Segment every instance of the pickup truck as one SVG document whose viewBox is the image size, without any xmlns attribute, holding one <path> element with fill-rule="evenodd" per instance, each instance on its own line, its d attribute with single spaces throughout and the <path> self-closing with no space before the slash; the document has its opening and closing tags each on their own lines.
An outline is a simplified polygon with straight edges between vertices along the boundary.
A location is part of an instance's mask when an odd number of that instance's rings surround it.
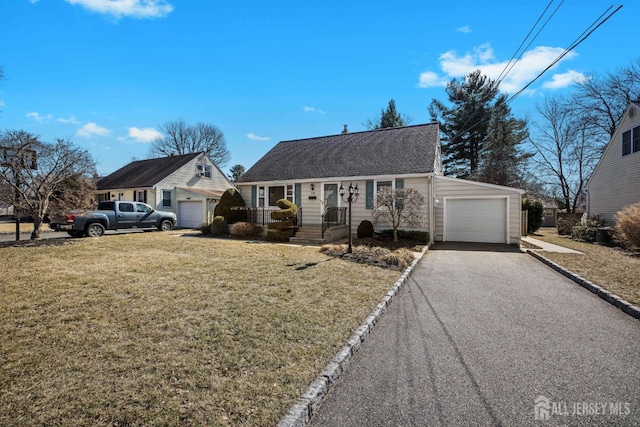
<svg viewBox="0 0 640 427">
<path fill-rule="evenodd" d="M 64 217 L 52 218 L 49 227 L 57 231 L 66 231 L 73 237 L 79 237 L 83 236 L 96 237 L 102 236 L 106 230 L 133 229 L 131 228 L 146 229 L 156 228 L 162 231 L 170 231 L 176 226 L 176 214 L 171 212 L 159 211 L 144 203 L 127 201 L 103 201 L 98 204 L 97 211 L 73 211 Z"/>
</svg>

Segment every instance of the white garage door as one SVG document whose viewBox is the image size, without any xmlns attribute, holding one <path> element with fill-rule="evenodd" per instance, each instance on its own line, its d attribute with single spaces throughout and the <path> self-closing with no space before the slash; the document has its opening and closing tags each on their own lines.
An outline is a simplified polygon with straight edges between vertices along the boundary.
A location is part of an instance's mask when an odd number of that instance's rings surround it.
<svg viewBox="0 0 640 427">
<path fill-rule="evenodd" d="M 500 243 L 506 243 L 507 219 L 506 198 L 481 198 L 479 199 L 449 199 L 445 201 L 446 241 L 477 242 Z"/>
<path fill-rule="evenodd" d="M 178 207 L 179 205 L 178 214 L 178 226 L 182 228 L 198 228 L 203 222 L 203 206 L 201 201 L 180 201 Z"/>
</svg>

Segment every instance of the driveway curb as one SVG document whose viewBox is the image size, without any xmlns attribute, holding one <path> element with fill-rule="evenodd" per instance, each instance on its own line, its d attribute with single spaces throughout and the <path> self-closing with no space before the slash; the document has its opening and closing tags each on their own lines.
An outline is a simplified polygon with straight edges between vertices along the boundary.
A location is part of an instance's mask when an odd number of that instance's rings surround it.
<svg viewBox="0 0 640 427">
<path fill-rule="evenodd" d="M 550 260 L 536 252 L 529 249 L 526 252 L 578 284 L 583 287 L 596 294 L 601 298 L 613 305 L 619 308 L 624 312 L 635 318 L 640 320 L 640 307 L 634 305 L 614 294 L 596 285 Z"/>
<path fill-rule="evenodd" d="M 338 352 L 334 358 L 325 367 L 302 395 L 291 407 L 289 411 L 276 426 L 280 427 L 301 427 L 306 426 L 323 399 L 336 382 L 340 376 L 347 368 L 351 359 L 356 353 L 369 334 L 408 278 L 429 247 L 425 246 L 421 253 L 403 273 L 393 286 L 381 300 L 374 310 L 356 330 L 347 342 Z"/>
</svg>

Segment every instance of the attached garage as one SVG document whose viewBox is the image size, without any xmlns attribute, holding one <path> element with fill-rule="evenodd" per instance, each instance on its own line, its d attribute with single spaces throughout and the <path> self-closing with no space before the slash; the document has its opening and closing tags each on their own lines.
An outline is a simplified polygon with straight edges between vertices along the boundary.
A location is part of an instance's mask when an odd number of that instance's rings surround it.
<svg viewBox="0 0 640 427">
<path fill-rule="evenodd" d="M 520 189 L 436 175 L 435 179 L 434 194 L 434 240 L 443 241 L 499 243 L 517 244 L 520 238 L 521 204 L 521 195 L 525 192 Z"/>
<path fill-rule="evenodd" d="M 507 197 L 498 198 L 457 198 L 445 199 L 444 213 L 445 219 L 445 233 L 444 240 L 449 241 L 472 242 L 507 243 Z"/>
<path fill-rule="evenodd" d="M 204 222 L 203 217 L 203 201 L 180 201 L 178 204 L 178 227 L 183 228 L 197 228 Z"/>
</svg>

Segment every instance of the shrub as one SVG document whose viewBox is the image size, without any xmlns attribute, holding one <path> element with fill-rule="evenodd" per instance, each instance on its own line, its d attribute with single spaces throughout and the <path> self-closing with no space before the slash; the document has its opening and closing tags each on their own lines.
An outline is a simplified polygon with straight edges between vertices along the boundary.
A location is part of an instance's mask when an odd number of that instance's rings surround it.
<svg viewBox="0 0 640 427">
<path fill-rule="evenodd" d="M 236 222 L 235 217 L 231 213 L 231 207 L 244 207 L 245 205 L 244 200 L 239 191 L 234 188 L 229 188 L 224 192 L 214 210 L 214 217 L 220 216 L 224 217 L 228 223 Z"/>
<path fill-rule="evenodd" d="M 276 220 L 282 220 L 290 218 L 295 216 L 297 212 L 297 206 L 293 203 L 286 199 L 281 199 L 276 202 L 276 206 L 280 208 L 280 211 L 275 211 L 271 213 L 271 219 Z"/>
<path fill-rule="evenodd" d="M 640 248 L 640 202 L 626 207 L 616 214 L 616 226 L 615 226 L 618 237 L 625 247 L 632 249 L 636 249 Z"/>
<path fill-rule="evenodd" d="M 257 224 L 246 222 L 235 222 L 230 228 L 230 234 L 237 237 L 244 238 L 253 238 L 261 236 L 263 231 L 262 227 L 255 225 Z"/>
<path fill-rule="evenodd" d="M 527 211 L 527 233 L 533 233 L 539 230 L 543 222 L 544 218 L 544 206 L 541 200 L 535 199 L 531 199 L 528 197 L 524 197 L 522 200 L 522 211 Z"/>
<path fill-rule="evenodd" d="M 293 230 L 287 229 L 283 230 L 273 229 L 269 228 L 267 231 L 265 238 L 266 241 L 275 242 L 288 242 L 290 237 L 293 235 Z"/>
<path fill-rule="evenodd" d="M 357 229 L 357 237 L 360 238 L 368 238 L 373 237 L 374 233 L 374 227 L 372 222 L 368 220 L 363 220 L 359 225 Z"/>
<path fill-rule="evenodd" d="M 558 213 L 557 216 L 556 228 L 559 235 L 570 235 L 572 228 L 580 222 L 583 214 L 577 213 Z"/>
<path fill-rule="evenodd" d="M 203 234 L 210 234 L 211 232 L 211 224 L 201 224 L 199 228 L 200 232 Z"/>
<path fill-rule="evenodd" d="M 210 226 L 211 231 L 210 231 L 213 236 L 219 236 L 223 234 L 227 233 L 227 223 L 224 217 L 222 216 L 215 216 Z"/>
<path fill-rule="evenodd" d="M 590 243 L 595 242 L 597 234 L 597 229 L 601 226 L 600 222 L 596 219 L 587 219 L 584 224 L 576 225 L 571 229 L 571 234 L 572 238 Z"/>
<path fill-rule="evenodd" d="M 398 238 L 401 239 L 413 240 L 419 243 L 429 243 L 429 232 L 423 231 L 416 231 L 398 230 Z M 390 230 L 384 230 L 379 233 L 381 237 L 389 238 L 393 239 L 393 230 L 389 229 Z"/>
</svg>

